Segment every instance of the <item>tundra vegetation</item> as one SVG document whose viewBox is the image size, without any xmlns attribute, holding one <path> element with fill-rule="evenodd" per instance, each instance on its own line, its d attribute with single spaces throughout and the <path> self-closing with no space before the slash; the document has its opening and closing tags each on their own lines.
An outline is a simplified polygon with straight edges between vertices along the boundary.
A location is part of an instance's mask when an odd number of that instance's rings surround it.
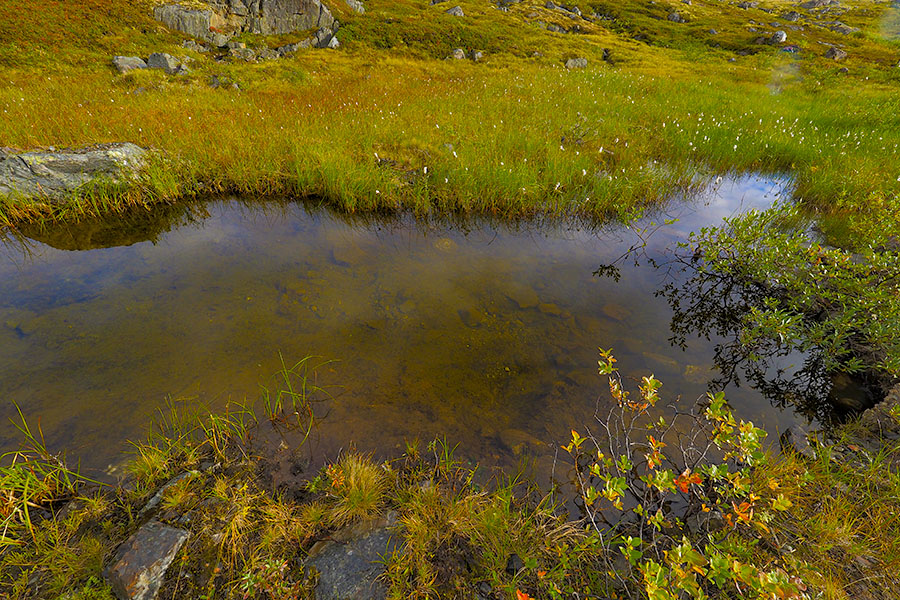
<svg viewBox="0 0 900 600">
<path fill-rule="evenodd" d="M 422 0 L 366 0 L 363 15 L 339 1 L 329 5 L 342 24 L 340 49 L 307 49 L 274 61 L 214 60 L 153 20 L 151 0 L 8 0 L 0 5 L 0 143 L 17 151 L 129 141 L 151 150 L 149 164 L 134 186 L 90 189 L 64 202 L 9 197 L 0 201 L 3 227 L 112 213 L 125 206 L 175 202 L 187 196 L 227 193 L 316 197 L 345 211 L 486 212 L 512 217 L 542 214 L 634 218 L 647 206 L 696 189 L 723 172 L 780 172 L 793 181 L 792 205 L 736 218 L 724 227 L 697 232 L 685 245 L 684 263 L 722 297 L 738 298 L 736 343 L 751 361 L 769 352 L 808 351 L 826 373 L 860 374 L 883 396 L 898 374 L 897 249 L 900 123 L 898 9 L 894 3 L 847 0 L 803 8 L 787 2 L 653 1 L 579 2 L 584 19 L 543 3 L 459 0 L 464 17 Z M 649 373 L 634 391 L 618 376 L 612 352 L 602 350 L 599 363 L 616 407 L 592 424 L 575 424 L 559 455 L 559 488 L 538 491 L 522 477 L 488 477 L 454 459 L 452 442 L 411 443 L 402 457 L 383 463 L 351 450 L 300 483 L 276 486 L 265 470 L 272 432 L 289 427 L 305 439 L 319 395 L 306 361 L 283 371 L 283 385 L 254 406 L 237 406 L 223 414 L 187 414 L 175 406 L 136 448 L 127 482 L 115 488 L 87 480 L 45 447 L 39 430 L 20 420 L 24 445 L 0 462 L 0 591 L 12 598 L 112 598 L 103 573 L 116 547 L 137 529 L 143 508 L 163 483 L 188 472 L 162 494 L 157 518 L 192 531 L 162 587 L 162 597 L 309 598 L 317 575 L 302 561 L 317 540 L 392 512 L 406 547 L 383 558 L 389 597 L 582 598 L 875 598 L 897 595 L 900 569 L 899 456 L 896 403 L 887 407 L 876 431 L 862 435 L 853 423 L 833 427 L 830 439 L 799 452 L 772 453 L 762 430 L 732 414 L 723 395 L 713 393 L 693 410 L 665 406 L 662 384 Z M 113 55 L 147 56 L 154 51 L 190 58 L 187 74 L 145 68 L 117 74 L 109 62 Z M 277 47 L 301 40 L 302 36 L 242 36 L 241 44 Z M 450 58 L 456 49 L 483 54 L 478 60 Z"/>
</svg>

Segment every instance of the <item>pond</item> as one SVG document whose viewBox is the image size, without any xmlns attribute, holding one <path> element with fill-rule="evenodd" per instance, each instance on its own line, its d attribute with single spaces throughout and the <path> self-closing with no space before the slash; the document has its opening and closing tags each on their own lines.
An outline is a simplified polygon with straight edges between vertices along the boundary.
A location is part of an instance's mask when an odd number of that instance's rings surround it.
<svg viewBox="0 0 900 600">
<path fill-rule="evenodd" d="M 612 348 L 626 377 L 653 374 L 663 381 L 663 397 L 689 403 L 704 395 L 714 374 L 715 339 L 689 339 L 685 349 L 670 344 L 672 308 L 655 292 L 683 275 L 662 267 L 673 245 L 693 231 L 748 208 L 770 206 L 781 190 L 779 181 L 756 176 L 727 181 L 690 201 L 676 201 L 644 222 L 680 219 L 653 232 L 641 253 L 616 261 L 642 238 L 618 224 L 418 220 L 410 216 L 355 219 L 299 203 L 226 199 L 155 210 L 123 219 L 7 236 L 0 261 L 0 448 L 14 449 L 20 437 L 9 421 L 18 405 L 33 426 L 39 422 L 50 448 L 64 449 L 89 472 L 100 472 L 121 461 L 127 440 L 145 436 L 150 418 L 172 397 L 220 410 L 230 401 L 255 400 L 281 365 L 314 355 L 318 382 L 333 396 L 319 407 L 321 417 L 309 446 L 312 454 L 328 457 L 349 446 L 384 457 L 401 452 L 407 439 L 433 440 L 438 435 L 459 446 L 460 456 L 490 466 L 514 466 L 528 453 L 545 467 L 570 429 L 592 421 L 595 408 L 608 402 L 605 382 L 597 373 L 598 347 Z M 728 397 L 740 416 L 777 432 L 799 419 L 791 410 L 777 409 L 757 390 L 729 385 Z M 620 279 L 597 275 L 598 269 L 615 261 Z"/>
</svg>

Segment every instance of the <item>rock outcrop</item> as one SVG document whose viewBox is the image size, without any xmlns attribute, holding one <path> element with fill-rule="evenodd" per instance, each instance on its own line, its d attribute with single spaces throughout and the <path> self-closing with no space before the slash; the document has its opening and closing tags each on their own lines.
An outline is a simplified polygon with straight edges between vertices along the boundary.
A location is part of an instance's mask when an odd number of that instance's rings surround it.
<svg viewBox="0 0 900 600">
<path fill-rule="evenodd" d="M 177 30 L 218 47 L 224 46 L 230 38 L 243 32 L 266 35 L 276 35 L 321 28 L 334 30 L 335 21 L 330 11 L 320 0 L 206 0 L 208 8 L 200 9 L 174 4 L 158 6 L 154 10 L 154 17 L 171 29 Z"/>
<path fill-rule="evenodd" d="M 0 149 L 0 196 L 15 198 L 38 198 L 63 201 L 66 197 L 97 185 L 122 184 L 136 177 L 146 164 L 146 151 L 133 143 L 121 143 L 96 146 L 72 151 L 27 152 L 21 153 Z"/>
</svg>

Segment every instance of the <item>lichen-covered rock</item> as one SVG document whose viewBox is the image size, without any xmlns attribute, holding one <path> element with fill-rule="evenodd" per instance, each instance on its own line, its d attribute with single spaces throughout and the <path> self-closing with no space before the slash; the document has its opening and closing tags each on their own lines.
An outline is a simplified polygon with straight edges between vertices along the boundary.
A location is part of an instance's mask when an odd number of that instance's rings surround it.
<svg viewBox="0 0 900 600">
<path fill-rule="evenodd" d="M 365 14 L 365 7 L 363 3 L 359 0 L 346 0 L 346 3 L 351 9 L 360 14 Z"/>
<path fill-rule="evenodd" d="M 198 9 L 175 4 L 159 6 L 154 9 L 154 17 L 168 27 L 209 42 L 218 47 L 222 47 L 230 37 L 243 32 L 266 35 L 275 35 L 320 28 L 334 28 L 335 21 L 330 11 L 320 0 L 206 0 L 208 8 Z"/>
<path fill-rule="evenodd" d="M 165 576 L 167 570 L 181 547 L 191 534 L 187 531 L 168 526 L 156 521 L 151 521 L 142 527 L 118 548 L 114 562 L 104 573 L 119 600 L 152 600 L 156 598 Z"/>
<path fill-rule="evenodd" d="M 180 66 L 180 61 L 173 56 L 166 53 L 151 53 L 147 61 L 147 66 L 152 69 L 162 69 L 168 74 L 175 74 L 178 70 Z"/>
<path fill-rule="evenodd" d="M 125 73 L 137 69 L 144 69 L 148 68 L 147 63 L 142 59 L 138 57 L 120 56 L 114 56 L 112 60 L 113 66 L 121 73 Z"/>
<path fill-rule="evenodd" d="M 97 146 L 71 151 L 28 152 L 18 153 L 8 151 L 0 154 L 0 196 L 13 198 L 61 200 L 71 195 L 100 184 L 122 184 L 136 177 L 146 164 L 146 151 L 133 143 L 121 143 Z"/>
<path fill-rule="evenodd" d="M 572 70 L 575 69 L 583 69 L 587 67 L 588 63 L 587 59 L 582 57 L 576 58 L 571 58 L 566 61 L 565 65 L 566 69 Z"/>
<path fill-rule="evenodd" d="M 154 8 L 154 18 L 170 29 L 180 31 L 195 38 L 212 42 L 215 24 L 213 11 L 194 9 L 175 4 L 158 6 Z"/>
</svg>

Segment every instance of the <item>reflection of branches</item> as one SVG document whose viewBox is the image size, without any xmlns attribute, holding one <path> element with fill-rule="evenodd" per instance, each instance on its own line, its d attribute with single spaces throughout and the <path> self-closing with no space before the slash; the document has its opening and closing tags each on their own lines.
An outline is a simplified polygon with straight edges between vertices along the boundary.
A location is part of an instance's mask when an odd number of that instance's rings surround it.
<svg viewBox="0 0 900 600">
<path fill-rule="evenodd" d="M 763 307 L 766 300 L 779 292 L 756 282 L 745 281 L 731 274 L 711 271 L 700 267 L 694 255 L 679 256 L 675 260 L 687 277 L 678 282 L 669 282 L 655 293 L 667 300 L 672 310 L 670 343 L 685 350 L 689 337 L 721 338 L 715 346 L 713 359 L 720 375 L 708 384 L 711 390 L 721 389 L 730 384 L 740 385 L 742 379 L 761 393 L 775 406 L 790 406 L 808 417 L 828 423 L 835 420 L 834 408 L 824 401 L 830 388 L 830 382 L 821 351 L 813 350 L 801 353 L 792 345 L 770 338 L 752 345 L 745 344 L 741 337 L 744 327 L 744 318 L 752 309 Z M 799 369 L 779 367 L 779 363 L 792 358 L 803 360 Z"/>
</svg>

